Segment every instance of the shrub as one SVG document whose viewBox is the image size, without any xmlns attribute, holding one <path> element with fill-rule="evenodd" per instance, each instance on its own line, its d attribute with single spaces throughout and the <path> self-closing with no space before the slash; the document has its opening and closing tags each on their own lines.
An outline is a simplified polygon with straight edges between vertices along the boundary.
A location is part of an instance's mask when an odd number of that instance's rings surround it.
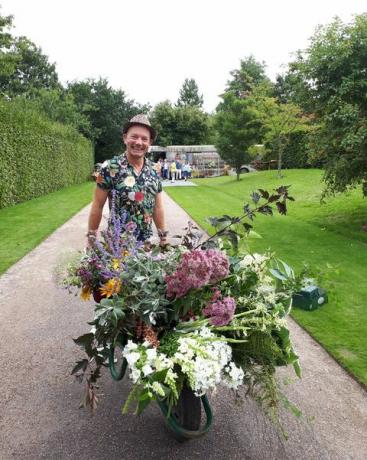
<svg viewBox="0 0 367 460">
<path fill-rule="evenodd" d="M 16 100 L 8 101 L 2 100 L 0 104 L 0 208 L 10 206 L 57 190 L 64 187 L 83 182 L 89 179 L 93 168 L 94 159 L 92 145 L 72 127 L 50 121 L 31 108 L 20 107 Z"/>
</svg>

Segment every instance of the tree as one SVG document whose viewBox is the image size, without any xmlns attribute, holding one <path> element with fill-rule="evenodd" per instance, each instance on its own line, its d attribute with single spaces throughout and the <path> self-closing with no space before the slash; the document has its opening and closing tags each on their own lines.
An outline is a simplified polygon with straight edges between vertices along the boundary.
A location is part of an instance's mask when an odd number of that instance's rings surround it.
<svg viewBox="0 0 367 460">
<path fill-rule="evenodd" d="M 202 108 L 203 104 L 203 95 L 199 95 L 199 89 L 197 84 L 195 80 L 186 78 L 179 93 L 179 97 L 176 104 L 177 107 L 184 107 L 186 106 Z"/>
<path fill-rule="evenodd" d="M 150 119 L 152 126 L 154 126 L 157 131 L 157 137 L 156 144 L 162 146 L 174 145 L 174 140 L 176 136 L 175 133 L 177 129 L 177 122 L 176 111 L 169 100 L 167 100 L 157 104 L 152 111 L 150 115 Z"/>
<path fill-rule="evenodd" d="M 170 145 L 193 145 L 206 143 L 209 135 L 208 116 L 201 110 L 197 107 L 190 106 L 174 107 L 169 101 L 165 101 L 156 105 L 151 114 L 151 122 L 156 128 L 158 132 L 157 144 L 165 146 Z"/>
<path fill-rule="evenodd" d="M 218 105 L 217 112 L 215 119 L 215 125 L 218 135 L 216 145 L 218 151 L 223 160 L 229 163 L 236 171 L 238 181 L 240 178 L 240 170 L 242 165 L 251 159 L 249 151 L 249 147 L 259 142 L 262 136 L 262 125 L 260 119 L 260 115 L 256 107 L 254 99 L 248 97 L 244 98 L 238 98 L 231 91 L 222 96 L 223 101 Z"/>
<path fill-rule="evenodd" d="M 12 63 L 7 73 L 0 72 L 0 91 L 9 97 L 13 97 L 19 95 L 26 95 L 32 97 L 34 92 L 41 89 L 61 89 L 56 70 L 55 65 L 50 63 L 47 56 L 43 54 L 41 48 L 37 47 L 35 44 L 25 37 L 21 37 L 13 39 L 8 55 L 8 58 Z"/>
<path fill-rule="evenodd" d="M 126 94 L 120 89 L 116 90 L 109 86 L 108 80 L 100 78 L 99 80 L 90 79 L 85 81 L 68 83 L 68 91 L 71 93 L 80 113 L 88 117 L 91 128 L 83 134 L 93 141 L 95 146 L 95 158 L 98 163 L 122 151 L 121 128 L 123 124 L 137 114 L 143 112 L 148 112 L 150 108 L 148 105 L 141 105 L 132 100 L 127 99 Z"/>
<path fill-rule="evenodd" d="M 263 85 L 267 90 L 268 96 L 272 91 L 272 84 L 266 75 L 265 70 L 265 63 L 256 61 L 252 55 L 240 61 L 240 68 L 230 72 L 232 79 L 227 81 L 227 86 L 225 92 L 232 92 L 237 97 L 243 97 L 249 95 L 256 86 Z"/>
<path fill-rule="evenodd" d="M 367 196 L 367 100 L 366 96 L 367 86 L 367 13 L 355 17 L 351 23 L 345 25 L 337 17 L 330 25 L 319 27 L 310 41 L 310 45 L 305 52 L 299 52 L 296 61 L 291 64 L 293 74 L 302 82 L 319 125 L 319 129 L 314 138 L 314 143 L 319 155 L 324 158 L 325 173 L 324 177 L 327 187 L 327 192 L 342 192 L 349 188 L 362 184 L 363 195 Z"/>
<path fill-rule="evenodd" d="M 278 161 L 278 177 L 282 177 L 282 160 L 284 151 L 290 140 L 292 134 L 296 132 L 305 132 L 309 130 L 309 118 L 303 115 L 302 109 L 293 103 L 281 104 L 275 98 L 261 97 L 257 99 L 256 105 L 259 111 L 265 132 L 264 141 L 273 144 L 277 153 Z"/>
<path fill-rule="evenodd" d="M 13 16 L 0 16 L 0 80 L 8 77 L 14 73 L 16 65 L 18 58 L 15 53 L 11 50 L 13 42 L 13 37 L 10 32 L 13 25 Z"/>
<path fill-rule="evenodd" d="M 79 112 L 78 108 L 75 102 L 72 94 L 64 90 L 54 89 L 40 89 L 33 92 L 32 97 L 19 96 L 16 98 L 19 106 L 23 104 L 25 109 L 29 110 L 32 109 L 43 114 L 49 119 L 66 125 L 70 125 L 77 129 L 81 134 L 90 133 L 92 129 L 90 119 L 84 114 Z"/>
</svg>

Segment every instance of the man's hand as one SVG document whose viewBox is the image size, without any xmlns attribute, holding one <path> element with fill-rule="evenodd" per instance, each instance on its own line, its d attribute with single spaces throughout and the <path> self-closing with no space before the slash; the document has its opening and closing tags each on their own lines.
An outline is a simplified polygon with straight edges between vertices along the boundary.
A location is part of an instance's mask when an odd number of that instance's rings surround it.
<svg viewBox="0 0 367 460">
<path fill-rule="evenodd" d="M 86 248 L 89 249 L 93 247 L 95 243 L 97 238 L 97 234 L 98 230 L 88 230 L 88 231 L 85 235 L 87 239 L 87 244 Z"/>
</svg>

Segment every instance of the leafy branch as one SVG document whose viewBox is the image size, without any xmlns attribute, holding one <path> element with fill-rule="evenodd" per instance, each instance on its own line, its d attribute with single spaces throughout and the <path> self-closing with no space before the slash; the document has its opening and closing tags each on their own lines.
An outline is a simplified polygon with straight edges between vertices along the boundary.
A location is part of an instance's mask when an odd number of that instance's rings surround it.
<svg viewBox="0 0 367 460">
<path fill-rule="evenodd" d="M 268 191 L 261 189 L 253 192 L 251 197 L 255 207 L 251 208 L 250 204 L 246 203 L 243 208 L 244 214 L 238 217 L 232 217 L 228 215 L 224 215 L 220 217 L 212 217 L 208 218 L 209 223 L 215 228 L 221 227 L 210 237 L 205 241 L 197 245 L 195 249 L 202 247 L 207 247 L 216 241 L 221 237 L 227 237 L 236 249 L 238 246 L 239 236 L 238 232 L 231 227 L 241 223 L 245 233 L 249 233 L 253 227 L 252 225 L 247 222 L 241 222 L 245 219 L 253 221 L 257 214 L 269 215 L 273 215 L 273 206 L 275 205 L 277 210 L 281 215 L 285 215 L 287 212 L 287 200 L 294 201 L 294 198 L 290 196 L 288 190 L 290 186 L 281 186 L 274 190 L 276 192 L 271 195 Z M 261 204 L 259 204 L 261 200 L 265 201 Z"/>
</svg>

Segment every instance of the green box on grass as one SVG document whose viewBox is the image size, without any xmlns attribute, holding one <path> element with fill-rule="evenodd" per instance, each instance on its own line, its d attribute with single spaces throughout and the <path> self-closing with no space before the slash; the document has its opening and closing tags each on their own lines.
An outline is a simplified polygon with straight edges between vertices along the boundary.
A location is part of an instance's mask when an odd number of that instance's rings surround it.
<svg viewBox="0 0 367 460">
<path fill-rule="evenodd" d="M 292 298 L 293 302 L 293 306 L 306 310 L 314 310 L 324 304 L 328 302 L 327 292 L 323 289 L 313 285 L 304 288 L 300 291 L 295 293 Z"/>
</svg>

